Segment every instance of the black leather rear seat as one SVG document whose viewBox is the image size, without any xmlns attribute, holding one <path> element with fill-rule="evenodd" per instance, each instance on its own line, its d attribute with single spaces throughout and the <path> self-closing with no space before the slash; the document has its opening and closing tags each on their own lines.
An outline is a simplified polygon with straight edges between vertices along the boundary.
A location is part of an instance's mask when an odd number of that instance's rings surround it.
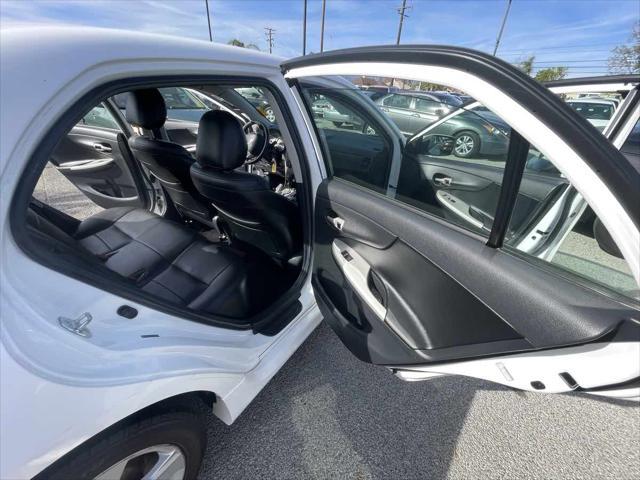
<svg viewBox="0 0 640 480">
<path fill-rule="evenodd" d="M 74 231 L 65 231 L 32 207 L 29 211 L 28 222 L 31 227 L 69 246 L 76 245 L 110 270 L 127 279 L 143 290 L 155 295 L 165 301 L 194 310 L 234 318 L 248 317 L 263 308 L 272 298 L 274 291 L 269 285 L 278 283 L 278 269 L 269 262 L 259 261 L 231 248 L 209 242 L 197 232 L 144 210 L 126 207 L 105 210 L 79 223 Z"/>
</svg>

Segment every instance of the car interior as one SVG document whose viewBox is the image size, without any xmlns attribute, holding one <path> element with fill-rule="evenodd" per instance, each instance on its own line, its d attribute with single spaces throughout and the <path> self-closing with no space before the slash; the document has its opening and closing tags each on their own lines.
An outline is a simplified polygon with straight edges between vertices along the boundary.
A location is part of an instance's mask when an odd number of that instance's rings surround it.
<svg viewBox="0 0 640 480">
<path fill-rule="evenodd" d="M 199 122 L 172 118 L 159 88 L 138 88 L 101 102 L 61 139 L 50 157 L 48 168 L 63 176 L 100 210 L 86 218 L 76 218 L 64 212 L 64 198 L 57 203 L 32 196 L 26 220 L 28 234 L 38 247 L 61 258 L 66 258 L 123 285 L 154 296 L 158 302 L 241 325 L 274 303 L 293 285 L 301 272 L 303 246 L 302 219 L 297 196 L 297 182 L 278 126 L 263 117 L 231 87 L 217 85 L 216 92 L 226 92 L 227 100 L 208 92 L 211 103 L 198 114 Z M 226 107 L 234 100 L 236 111 Z"/>
</svg>

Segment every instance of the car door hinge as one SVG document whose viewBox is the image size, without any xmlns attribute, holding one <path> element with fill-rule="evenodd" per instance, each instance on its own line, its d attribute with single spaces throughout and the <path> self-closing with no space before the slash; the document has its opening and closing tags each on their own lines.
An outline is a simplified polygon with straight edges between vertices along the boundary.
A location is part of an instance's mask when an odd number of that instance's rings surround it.
<svg viewBox="0 0 640 480">
<path fill-rule="evenodd" d="M 92 320 L 92 316 L 89 312 L 85 312 L 78 317 L 73 319 L 66 317 L 58 316 L 58 321 L 60 325 L 67 330 L 77 335 L 84 337 L 90 337 L 91 333 L 87 327 L 87 326 Z"/>
</svg>

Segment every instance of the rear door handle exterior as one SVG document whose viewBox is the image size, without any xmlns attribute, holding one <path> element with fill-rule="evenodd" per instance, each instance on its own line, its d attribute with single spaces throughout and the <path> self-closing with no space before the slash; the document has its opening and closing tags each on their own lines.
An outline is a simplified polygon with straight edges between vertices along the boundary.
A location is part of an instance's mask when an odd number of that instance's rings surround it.
<svg viewBox="0 0 640 480">
<path fill-rule="evenodd" d="M 112 152 L 112 148 L 110 145 L 102 143 L 93 143 L 93 148 L 98 151 L 104 153 L 110 153 Z"/>
</svg>

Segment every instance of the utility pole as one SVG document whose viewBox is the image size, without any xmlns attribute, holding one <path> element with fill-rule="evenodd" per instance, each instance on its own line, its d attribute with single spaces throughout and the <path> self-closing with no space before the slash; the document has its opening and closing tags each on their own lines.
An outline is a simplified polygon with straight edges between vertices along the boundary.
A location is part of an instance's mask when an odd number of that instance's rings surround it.
<svg viewBox="0 0 640 480">
<path fill-rule="evenodd" d="M 208 26 L 209 38 L 212 43 L 213 39 L 212 41 L 212 35 L 210 18 L 209 9 L 208 0 L 205 0 L 207 16 Z"/>
<path fill-rule="evenodd" d="M 398 32 L 397 36 L 396 45 L 400 44 L 401 35 L 403 26 L 403 22 L 405 17 L 409 17 L 405 13 L 405 11 L 412 8 L 411 6 L 406 7 L 406 0 L 403 0 L 402 5 L 401 7 L 398 7 L 397 11 L 400 16 Z"/>
<path fill-rule="evenodd" d="M 322 12 L 321 29 L 320 50 L 320 52 L 323 52 L 324 34 L 325 17 L 326 7 L 326 0 L 323 0 L 322 7 Z"/>
<path fill-rule="evenodd" d="M 509 13 L 512 0 L 507 0 L 507 6 L 505 11 L 500 29 L 497 37 L 496 42 L 493 53 L 494 57 L 496 55 L 501 39 L 503 32 L 507 19 Z"/>
<path fill-rule="evenodd" d="M 405 12 L 407 10 L 413 7 L 406 5 L 406 0 L 403 0 L 402 5 L 396 9 L 400 16 L 399 25 L 397 36 L 396 45 L 400 44 L 402 30 L 405 17 L 408 17 Z M 395 82 L 395 78 L 391 77 L 391 86 L 393 86 Z M 403 85 L 404 87 L 404 80 Z"/>
<path fill-rule="evenodd" d="M 304 1 L 304 5 L 303 26 L 303 50 L 302 52 L 303 56 L 306 55 L 306 39 L 307 33 L 306 35 L 307 25 L 307 0 L 302 0 Z"/>
<path fill-rule="evenodd" d="M 266 36 L 269 47 L 269 52 L 271 55 L 273 47 L 274 43 L 274 34 L 276 30 L 270 27 L 265 27 L 265 36 Z"/>
</svg>

